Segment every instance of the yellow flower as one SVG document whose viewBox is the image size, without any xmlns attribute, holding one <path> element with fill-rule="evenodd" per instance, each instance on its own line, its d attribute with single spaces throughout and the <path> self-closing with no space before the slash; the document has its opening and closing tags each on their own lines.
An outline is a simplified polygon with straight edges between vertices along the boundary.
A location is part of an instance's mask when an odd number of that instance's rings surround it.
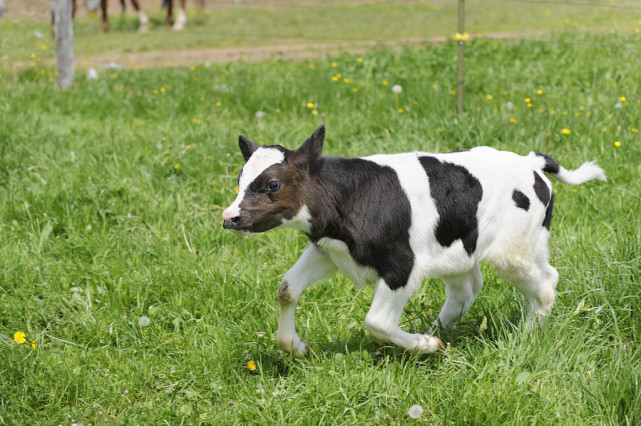
<svg viewBox="0 0 641 426">
<path fill-rule="evenodd" d="M 239 188 L 237 185 L 235 188 L 235 193 L 238 194 L 239 192 Z"/>
<path fill-rule="evenodd" d="M 47 48 L 47 46 L 43 44 L 42 46 L 41 44 L 41 49 L 44 50 L 48 49 Z"/>
<path fill-rule="evenodd" d="M 585 109 L 585 107 L 584 106 L 580 106 L 580 111 L 584 111 Z"/>
<path fill-rule="evenodd" d="M 36 57 L 35 53 L 31 53 L 29 57 L 31 58 L 29 59 L 35 59 Z"/>
<path fill-rule="evenodd" d="M 556 112 L 553 108 L 550 112 L 550 114 L 555 115 L 556 113 Z"/>
<path fill-rule="evenodd" d="M 631 128 L 631 132 L 635 133 L 639 133 L 639 129 L 635 128 Z"/>
<path fill-rule="evenodd" d="M 310 102 L 306 104 L 306 107 L 309 108 L 314 108 L 314 104 Z"/>
<path fill-rule="evenodd" d="M 341 73 L 338 73 L 337 72 L 336 77 L 340 79 L 342 76 L 342 74 Z"/>
<path fill-rule="evenodd" d="M 347 84 L 351 81 L 347 78 L 344 78 L 343 82 Z"/>
<path fill-rule="evenodd" d="M 252 360 L 251 360 L 247 362 L 247 368 L 252 372 L 254 372 L 256 369 L 257 368 L 255 362 Z"/>
<path fill-rule="evenodd" d="M 529 98 L 525 98 L 525 102 L 527 103 L 531 103 L 531 99 Z"/>
<path fill-rule="evenodd" d="M 432 87 L 435 91 L 438 87 L 438 85 L 436 84 L 432 84 Z"/>
<path fill-rule="evenodd" d="M 180 163 L 176 163 L 175 165 L 174 163 L 174 169 L 178 169 L 182 166 L 181 165 Z"/>
<path fill-rule="evenodd" d="M 581 113 L 580 112 L 576 112 L 575 115 L 577 117 L 581 116 Z"/>
<path fill-rule="evenodd" d="M 332 62 L 331 66 L 333 67 L 337 67 L 339 65 L 335 62 Z"/>
<path fill-rule="evenodd" d="M 627 100 L 625 96 L 622 96 L 620 99 L 621 102 L 626 102 L 626 100 Z"/>
<path fill-rule="evenodd" d="M 14 334 L 14 341 L 15 341 L 20 344 L 21 344 L 25 343 L 26 339 L 26 336 L 24 332 L 19 331 Z"/>
<path fill-rule="evenodd" d="M 527 107 L 531 108 L 532 107 L 532 103 L 528 103 L 527 106 Z"/>
<path fill-rule="evenodd" d="M 607 132 L 607 128 L 604 127 L 602 130 L 602 132 L 605 132 L 603 133 Z"/>
<path fill-rule="evenodd" d="M 215 105 L 218 107 L 222 106 L 221 105 L 221 103 L 219 100 L 218 103 L 217 101 Z"/>
<path fill-rule="evenodd" d="M 358 88 L 355 87 L 351 90 L 355 93 L 358 92 Z"/>
<path fill-rule="evenodd" d="M 31 343 L 32 349 L 36 349 L 36 344 L 35 340 L 32 340 Z"/>
<path fill-rule="evenodd" d="M 191 71 L 195 71 L 196 67 L 192 65 L 190 68 Z"/>
<path fill-rule="evenodd" d="M 387 86 L 389 84 L 388 81 L 384 81 L 383 80 L 382 85 Z"/>
<path fill-rule="evenodd" d="M 539 89 L 538 91 L 537 89 L 537 94 L 540 95 L 544 94 L 543 93 L 543 90 Z"/>
<path fill-rule="evenodd" d="M 453 37 L 454 41 L 460 42 L 461 41 L 468 41 L 469 39 L 469 34 L 467 33 L 463 33 L 463 34 L 456 32 Z"/>
<path fill-rule="evenodd" d="M 339 81 L 339 77 L 337 76 L 332 76 L 331 80 L 335 82 Z"/>
<path fill-rule="evenodd" d="M 159 91 L 156 89 L 154 89 L 153 92 L 153 94 L 157 95 L 158 93 L 159 95 Z"/>
<path fill-rule="evenodd" d="M 365 60 L 361 57 L 359 57 L 358 60 L 359 63 L 361 63 Z"/>
<path fill-rule="evenodd" d="M 169 150 L 165 150 L 164 153 L 166 155 L 170 154 L 169 153 Z"/>
<path fill-rule="evenodd" d="M 312 115 L 316 116 L 318 113 L 318 111 L 317 110 L 313 110 L 311 111 Z"/>
<path fill-rule="evenodd" d="M 572 132 L 569 129 L 565 128 L 561 130 L 561 133 L 565 135 L 568 135 Z"/>
<path fill-rule="evenodd" d="M 401 114 L 405 111 L 401 108 L 399 110 L 398 108 L 398 113 Z"/>
<path fill-rule="evenodd" d="M 454 90 L 450 90 L 450 94 L 453 95 L 457 94 L 456 93 L 456 91 Z"/>
<path fill-rule="evenodd" d="M 195 118 L 192 120 L 193 124 L 199 124 L 200 122 L 201 121 L 197 118 Z"/>
<path fill-rule="evenodd" d="M 315 63 L 314 65 L 313 63 L 309 65 L 309 69 L 314 70 L 315 68 Z"/>
<path fill-rule="evenodd" d="M 492 100 L 493 98 L 494 97 L 490 94 L 488 94 L 487 97 L 488 100 Z"/>
<path fill-rule="evenodd" d="M 621 147 L 621 143 L 619 141 L 615 141 L 614 144 L 614 146 L 618 148 L 619 147 Z"/>
<path fill-rule="evenodd" d="M 513 124 L 517 123 L 517 120 L 515 118 L 511 118 L 510 117 L 509 122 Z"/>
<path fill-rule="evenodd" d="M 163 87 L 161 87 L 160 90 L 161 93 L 164 93 L 165 92 L 165 88 Z"/>
<path fill-rule="evenodd" d="M 197 82 L 199 81 L 199 77 L 195 76 L 197 77 L 194 77 L 194 81 Z"/>
</svg>

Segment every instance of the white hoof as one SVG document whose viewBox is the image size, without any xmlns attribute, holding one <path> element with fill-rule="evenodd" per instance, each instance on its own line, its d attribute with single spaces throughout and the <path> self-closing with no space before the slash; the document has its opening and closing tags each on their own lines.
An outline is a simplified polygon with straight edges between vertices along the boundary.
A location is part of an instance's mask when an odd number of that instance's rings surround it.
<svg viewBox="0 0 641 426">
<path fill-rule="evenodd" d="M 280 349 L 285 352 L 297 357 L 303 356 L 307 352 L 308 348 L 308 344 L 302 341 L 297 336 L 293 339 L 277 339 L 277 344 Z"/>
<path fill-rule="evenodd" d="M 173 25 L 172 29 L 175 31 L 180 31 L 184 30 L 185 24 L 181 22 L 177 22 Z"/>
<path fill-rule="evenodd" d="M 432 354 L 440 352 L 444 350 L 444 346 L 442 342 L 439 338 L 427 334 L 419 336 L 419 341 L 418 343 L 412 352 L 416 353 L 427 354 Z"/>
</svg>

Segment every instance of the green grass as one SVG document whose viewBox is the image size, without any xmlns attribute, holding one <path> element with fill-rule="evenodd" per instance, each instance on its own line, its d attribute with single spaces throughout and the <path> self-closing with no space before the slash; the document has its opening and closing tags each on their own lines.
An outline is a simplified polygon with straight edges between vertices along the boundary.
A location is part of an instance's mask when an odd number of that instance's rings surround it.
<svg viewBox="0 0 641 426">
<path fill-rule="evenodd" d="M 229 47 L 322 43 L 342 43 L 346 45 L 364 40 L 386 41 L 412 38 L 421 39 L 437 36 L 452 36 L 457 30 L 457 1 L 429 2 L 425 1 L 390 4 L 367 5 L 363 1 L 352 7 L 349 2 L 338 1 L 329 7 L 300 7 L 293 0 L 290 7 L 224 7 L 206 11 L 188 8 L 188 25 L 186 31 L 177 34 L 164 26 L 165 12 L 152 12 L 151 20 L 154 25 L 149 34 L 136 33 L 138 22 L 132 8 L 124 17 L 119 12 L 120 8 L 112 4 L 110 17 L 111 33 L 102 33 L 99 15 L 81 17 L 75 23 L 75 57 L 81 60 L 116 53 L 136 53 Z M 641 29 L 638 13 L 633 10 L 615 8 L 634 4 L 617 1 L 605 10 L 601 7 L 577 6 L 576 2 L 552 4 L 534 4 L 515 1 L 494 1 L 467 1 L 466 6 L 466 31 L 475 36 L 491 33 L 551 33 L 569 30 L 587 30 L 616 31 L 635 34 Z M 55 59 L 49 19 L 35 22 L 24 19 L 0 19 L 0 50 L 11 64 L 27 66 L 33 61 L 31 54 L 51 62 Z M 42 0 L 33 0 L 43 2 L 41 8 L 46 10 L 49 3 Z M 598 1 L 587 1 L 580 4 L 603 4 Z M 39 38 L 33 34 L 39 32 L 45 37 Z M 49 47 L 44 52 L 42 46 Z"/>
<path fill-rule="evenodd" d="M 640 66 L 631 36 L 607 35 L 583 38 L 570 32 L 549 43 L 475 41 L 466 48 L 466 115 L 455 116 L 455 44 L 448 43 L 421 50 L 377 50 L 369 54 L 296 62 L 276 61 L 148 70 L 101 71 L 100 80 L 89 81 L 79 69 L 73 90 L 57 91 L 52 69 L 36 67 L 18 71 L 6 68 L 0 71 L 0 328 L 0 423 L 68 424 L 73 420 L 87 424 L 272 423 L 283 424 L 406 423 L 408 407 L 420 403 L 427 423 L 468 424 L 636 424 L 641 419 L 639 330 L 641 255 L 640 115 L 641 107 Z M 220 213 L 235 197 L 236 175 L 243 162 L 236 143 L 239 132 L 259 142 L 296 147 L 322 122 L 328 126 L 325 154 L 351 156 L 410 150 L 442 151 L 487 145 L 524 154 L 532 150 L 548 153 L 569 169 L 594 158 L 606 170 L 609 180 L 574 187 L 557 184 L 550 259 L 560 272 L 557 303 L 545 325 L 529 335 L 522 332 L 525 305 L 521 295 L 484 264 L 485 285 L 481 295 L 455 330 L 441 336 L 450 346 L 447 356 L 410 356 L 398 348 L 373 343 L 362 324 L 374 289 L 356 290 L 343 276 L 336 276 L 305 292 L 299 304 L 296 329 L 310 345 L 310 357 L 294 360 L 278 351 L 275 342 L 278 309 L 275 295 L 282 276 L 306 247 L 305 237 L 285 230 L 242 238 L 222 231 Z M 444 291 L 438 280 L 426 280 L 401 319 L 405 330 L 425 331 L 444 301 Z M 20 345 L 12 340 L 16 331 L 26 332 L 27 343 Z M 141 315 L 151 318 L 149 327 L 138 326 Z M 395 97 L 390 88 L 402 84 L 403 92 Z M 253 374 L 246 365 L 251 358 L 258 367 Z M 341 82 L 330 80 L 341 72 Z"/>
</svg>

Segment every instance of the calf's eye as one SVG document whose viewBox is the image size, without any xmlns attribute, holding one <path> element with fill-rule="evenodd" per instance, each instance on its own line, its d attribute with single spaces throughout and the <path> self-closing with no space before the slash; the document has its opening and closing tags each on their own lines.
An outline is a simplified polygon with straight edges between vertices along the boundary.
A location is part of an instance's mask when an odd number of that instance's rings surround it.
<svg viewBox="0 0 641 426">
<path fill-rule="evenodd" d="M 279 181 L 275 180 L 274 181 L 270 181 L 267 186 L 267 190 L 270 192 L 275 192 L 279 190 L 281 185 Z"/>
</svg>

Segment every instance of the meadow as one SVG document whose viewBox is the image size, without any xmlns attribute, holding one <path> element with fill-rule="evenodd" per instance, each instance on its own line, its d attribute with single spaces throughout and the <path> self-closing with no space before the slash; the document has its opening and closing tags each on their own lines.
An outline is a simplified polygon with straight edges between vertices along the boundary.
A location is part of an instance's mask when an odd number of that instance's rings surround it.
<svg viewBox="0 0 641 426">
<path fill-rule="evenodd" d="M 0 67 L 0 423 L 13 424 L 398 424 L 415 422 L 406 413 L 416 403 L 425 409 L 419 422 L 433 424 L 638 424 L 641 420 L 640 278 L 641 272 L 641 146 L 639 142 L 641 107 L 641 70 L 636 33 L 586 34 L 569 28 L 546 42 L 475 40 L 466 45 L 466 114 L 456 116 L 456 44 L 449 42 L 418 49 L 392 50 L 381 48 L 359 55 L 346 54 L 310 60 L 99 70 L 99 78 L 91 81 L 80 65 L 72 90 L 56 90 L 55 69 L 25 54 L 36 66 Z M 297 147 L 321 122 L 327 126 L 326 155 L 360 156 L 413 150 L 444 151 L 486 145 L 525 154 L 532 150 L 550 154 L 568 169 L 595 159 L 608 174 L 608 183 L 594 182 L 574 187 L 556 183 L 550 259 L 560 274 L 556 306 L 543 326 L 528 334 L 522 330 L 526 307 L 520 293 L 498 277 L 491 265 L 483 265 L 485 284 L 480 296 L 456 329 L 439 335 L 448 345 L 445 355 L 413 356 L 396 347 L 373 342 L 363 326 L 374 288 L 357 290 L 340 274 L 307 290 L 298 304 L 297 331 L 311 345 L 308 358 L 291 358 L 276 349 L 277 308 L 276 291 L 283 275 L 307 245 L 305 236 L 284 229 L 242 238 L 222 230 L 221 212 L 234 200 L 237 173 L 244 162 L 236 144 L 240 133 L 259 143 Z M 439 280 L 427 280 L 407 307 L 401 323 L 405 330 L 426 331 L 446 297 Z"/>
</svg>

